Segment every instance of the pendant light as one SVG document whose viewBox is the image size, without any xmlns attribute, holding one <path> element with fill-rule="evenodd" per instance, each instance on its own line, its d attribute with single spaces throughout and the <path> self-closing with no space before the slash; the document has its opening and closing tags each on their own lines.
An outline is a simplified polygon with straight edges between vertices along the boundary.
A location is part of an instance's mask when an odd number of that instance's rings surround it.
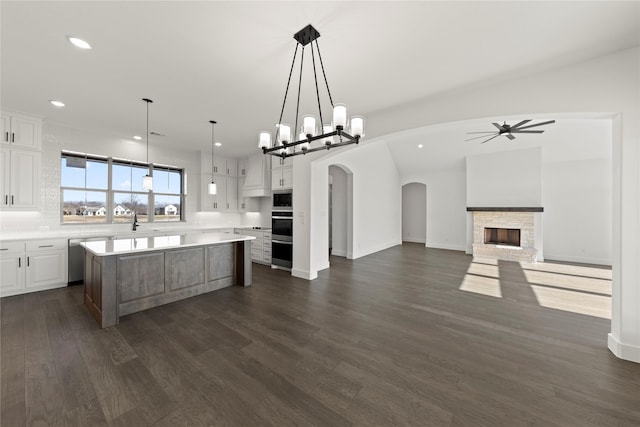
<svg viewBox="0 0 640 427">
<path fill-rule="evenodd" d="M 146 122 L 147 148 L 146 146 L 147 152 L 147 162 L 150 172 L 151 166 L 149 163 L 149 104 L 154 102 L 152 100 L 147 98 L 141 99 L 146 102 Z M 153 187 L 153 179 L 149 172 L 143 177 L 143 181 L 142 185 L 144 190 L 152 191 Z"/>
<path fill-rule="evenodd" d="M 212 120 L 208 121 L 212 124 L 212 135 L 211 144 L 212 148 L 211 169 L 212 180 L 208 185 L 208 194 L 211 195 L 216 195 L 217 193 L 217 186 L 215 182 L 214 181 L 214 130 L 215 124 L 218 122 Z"/>
</svg>

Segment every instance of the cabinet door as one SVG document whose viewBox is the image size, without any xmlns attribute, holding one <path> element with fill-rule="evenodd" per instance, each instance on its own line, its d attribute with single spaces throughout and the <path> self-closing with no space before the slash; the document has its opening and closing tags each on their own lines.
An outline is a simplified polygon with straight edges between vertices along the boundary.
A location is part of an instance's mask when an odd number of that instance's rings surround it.
<svg viewBox="0 0 640 427">
<path fill-rule="evenodd" d="M 0 206 L 5 207 L 10 206 L 10 196 L 11 188 L 10 190 L 11 168 L 10 163 L 11 159 L 10 152 L 11 151 L 2 149 L 0 152 L 0 167 L 2 167 L 2 171 L 0 171 L 0 190 L 2 191 L 0 194 L 1 199 L 0 202 Z"/>
<path fill-rule="evenodd" d="M 246 198 L 242 197 L 242 191 L 244 187 L 245 179 L 244 175 L 239 175 L 237 182 L 236 192 L 237 196 L 237 207 L 239 212 L 245 212 L 247 207 L 246 204 Z M 240 166 L 240 161 L 239 164 L 239 174 L 241 173 Z"/>
<path fill-rule="evenodd" d="M 226 179 L 226 210 L 230 211 L 234 211 L 234 212 L 238 210 L 238 202 L 237 189 L 238 183 L 237 185 L 238 180 L 236 177 L 228 176 Z"/>
<path fill-rule="evenodd" d="M 271 179 L 272 183 L 271 184 L 273 190 L 283 189 L 283 168 L 273 168 L 272 170 Z"/>
<path fill-rule="evenodd" d="M 10 145 L 10 116 L 5 114 L 2 114 L 0 120 L 0 139 L 2 144 Z"/>
<path fill-rule="evenodd" d="M 213 170 L 214 174 L 217 174 L 226 175 L 226 159 L 219 156 L 215 156 L 213 164 Z M 209 165 L 211 164 L 210 162 Z"/>
<path fill-rule="evenodd" d="M 11 142 L 13 146 L 18 147 L 37 149 L 40 149 L 40 136 L 39 134 L 40 124 L 38 120 L 27 117 L 17 116 L 11 116 Z"/>
<path fill-rule="evenodd" d="M 283 168 L 283 188 L 286 189 L 292 189 L 293 185 L 293 171 L 292 167 L 287 167 Z"/>
<path fill-rule="evenodd" d="M 11 207 L 16 208 L 36 208 L 38 204 L 39 194 L 39 173 L 40 153 L 20 150 L 11 150 L 10 183 L 10 191 L 8 199 Z"/>
<path fill-rule="evenodd" d="M 237 162 L 237 176 L 240 177 L 245 177 L 247 173 L 247 165 L 248 163 L 246 159 L 242 159 Z"/>
<path fill-rule="evenodd" d="M 67 283 L 66 264 L 65 250 L 53 250 L 55 251 L 27 252 L 27 276 L 26 287 L 31 288 L 40 287 L 49 285 Z"/>
<path fill-rule="evenodd" d="M 235 160 L 227 160 L 226 165 L 226 174 L 234 177 L 238 175 L 238 168 L 237 161 Z"/>
<path fill-rule="evenodd" d="M 25 264 L 24 254 L 4 254 L 0 256 L 0 296 L 3 296 L 13 294 L 24 288 Z"/>
</svg>

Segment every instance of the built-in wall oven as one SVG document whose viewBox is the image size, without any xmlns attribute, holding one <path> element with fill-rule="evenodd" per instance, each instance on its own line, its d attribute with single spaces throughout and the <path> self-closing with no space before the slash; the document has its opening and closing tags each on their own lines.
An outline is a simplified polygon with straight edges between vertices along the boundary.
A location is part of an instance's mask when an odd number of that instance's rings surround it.
<svg viewBox="0 0 640 427">
<path fill-rule="evenodd" d="M 293 233 L 293 212 L 289 210 L 272 211 L 272 264 L 276 266 L 287 268 L 292 268 L 293 241 L 292 237 Z"/>
</svg>

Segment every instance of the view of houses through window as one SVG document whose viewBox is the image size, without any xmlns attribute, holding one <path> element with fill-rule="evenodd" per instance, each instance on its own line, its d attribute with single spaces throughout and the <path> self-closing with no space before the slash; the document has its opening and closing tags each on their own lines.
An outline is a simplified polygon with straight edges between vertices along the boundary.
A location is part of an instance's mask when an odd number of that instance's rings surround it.
<svg viewBox="0 0 640 427">
<path fill-rule="evenodd" d="M 149 165 L 143 163 L 92 155 L 64 152 L 61 156 L 61 187 L 62 223 L 115 223 L 132 222 L 135 214 L 138 222 L 181 221 L 183 214 L 183 170 L 168 166 L 152 165 L 153 192 L 142 189 L 143 176 L 149 172 Z"/>
</svg>

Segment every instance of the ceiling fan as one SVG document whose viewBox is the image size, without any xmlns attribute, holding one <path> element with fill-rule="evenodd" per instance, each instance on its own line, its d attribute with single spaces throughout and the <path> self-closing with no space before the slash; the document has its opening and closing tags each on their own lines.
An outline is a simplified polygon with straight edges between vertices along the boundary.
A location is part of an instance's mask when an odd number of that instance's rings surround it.
<svg viewBox="0 0 640 427">
<path fill-rule="evenodd" d="M 532 128 L 544 125 L 555 123 L 555 120 L 552 120 L 534 124 L 526 125 L 532 120 L 523 120 L 513 126 L 506 124 L 506 121 L 501 125 L 497 123 L 492 123 L 499 131 L 481 132 L 468 132 L 468 134 L 483 134 L 483 135 L 464 140 L 468 141 L 485 138 L 489 137 L 480 143 L 483 144 L 501 135 L 505 136 L 510 140 L 515 139 L 514 133 L 529 133 L 533 134 L 538 133 L 543 133 L 545 130 L 529 130 Z M 494 136 L 487 137 L 492 134 Z"/>
</svg>

